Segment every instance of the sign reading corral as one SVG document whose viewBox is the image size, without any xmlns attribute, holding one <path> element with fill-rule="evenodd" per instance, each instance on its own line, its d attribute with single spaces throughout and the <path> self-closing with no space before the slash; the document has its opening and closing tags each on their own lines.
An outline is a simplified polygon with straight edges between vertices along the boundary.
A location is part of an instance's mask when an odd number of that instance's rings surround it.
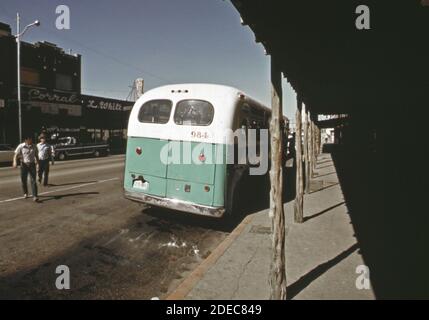
<svg viewBox="0 0 429 320">
<path fill-rule="evenodd" d="M 79 97 L 76 93 L 48 92 L 47 90 L 41 89 L 29 88 L 27 92 L 27 101 L 40 101 L 54 103 L 71 104 L 75 104 L 79 103 Z"/>
</svg>

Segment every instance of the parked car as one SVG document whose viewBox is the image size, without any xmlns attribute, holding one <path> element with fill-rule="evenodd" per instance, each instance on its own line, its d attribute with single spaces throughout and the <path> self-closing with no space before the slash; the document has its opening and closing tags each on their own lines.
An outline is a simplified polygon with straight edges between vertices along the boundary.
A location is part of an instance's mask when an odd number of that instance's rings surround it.
<svg viewBox="0 0 429 320">
<path fill-rule="evenodd" d="M 54 143 L 53 143 L 55 151 L 55 158 L 59 160 L 64 160 L 70 157 L 85 155 L 91 155 L 96 157 L 103 156 L 107 156 L 110 150 L 109 148 L 109 144 L 105 143 L 83 143 L 79 142 L 76 138 L 72 137 L 61 137 Z"/>
<path fill-rule="evenodd" d="M 9 163 L 13 162 L 14 150 L 10 145 L 4 144 L 0 144 L 0 163 Z"/>
</svg>

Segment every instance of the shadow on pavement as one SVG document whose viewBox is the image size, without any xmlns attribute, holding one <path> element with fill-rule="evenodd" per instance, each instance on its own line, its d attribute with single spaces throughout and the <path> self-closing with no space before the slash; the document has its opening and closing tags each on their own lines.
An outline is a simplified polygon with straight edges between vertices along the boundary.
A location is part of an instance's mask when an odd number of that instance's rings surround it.
<svg viewBox="0 0 429 320">
<path fill-rule="evenodd" d="M 304 221 L 307 221 L 315 218 L 324 214 L 325 213 L 330 211 L 344 204 L 346 202 L 341 202 L 337 204 L 323 210 L 317 213 L 310 216 L 308 216 L 304 217 Z"/>
<path fill-rule="evenodd" d="M 51 196 L 39 196 L 39 203 L 43 203 L 52 200 L 57 200 L 68 197 L 74 197 L 84 195 L 97 195 L 100 193 L 98 192 L 81 192 L 77 193 L 63 194 Z"/>
<path fill-rule="evenodd" d="M 74 185 L 83 184 L 92 183 L 96 183 L 97 181 L 93 180 L 95 181 L 89 181 L 75 182 L 59 184 L 48 184 L 49 187 L 54 187 L 65 186 Z"/>
<path fill-rule="evenodd" d="M 318 189 L 314 190 L 308 193 L 311 194 L 316 193 L 320 191 L 322 191 L 335 186 L 339 184 L 340 183 L 334 183 L 329 185 L 328 185 L 324 187 L 322 187 Z"/>
<path fill-rule="evenodd" d="M 309 285 L 316 279 L 318 278 L 326 272 L 331 268 L 346 258 L 354 252 L 359 248 L 358 244 L 356 243 L 346 250 L 341 253 L 335 257 L 319 265 L 300 278 L 295 282 L 287 286 L 288 294 L 288 299 L 293 299 L 297 294 L 303 290 Z"/>
</svg>

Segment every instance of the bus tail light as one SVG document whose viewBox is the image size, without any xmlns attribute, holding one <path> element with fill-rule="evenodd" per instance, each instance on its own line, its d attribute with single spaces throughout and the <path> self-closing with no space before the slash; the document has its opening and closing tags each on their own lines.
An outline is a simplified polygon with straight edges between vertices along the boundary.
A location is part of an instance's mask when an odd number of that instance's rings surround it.
<svg viewBox="0 0 429 320">
<path fill-rule="evenodd" d="M 138 155 L 141 155 L 142 153 L 142 148 L 141 147 L 137 147 L 135 150 Z"/>
<path fill-rule="evenodd" d="M 204 162 L 206 161 L 206 157 L 205 157 L 204 153 L 200 153 L 199 158 L 198 156 L 199 160 L 199 161 Z"/>
</svg>

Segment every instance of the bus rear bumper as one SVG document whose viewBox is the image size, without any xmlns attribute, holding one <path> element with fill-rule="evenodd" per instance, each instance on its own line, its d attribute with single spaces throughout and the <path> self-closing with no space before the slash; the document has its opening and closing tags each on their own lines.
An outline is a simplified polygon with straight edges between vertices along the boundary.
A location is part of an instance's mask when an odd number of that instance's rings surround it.
<svg viewBox="0 0 429 320">
<path fill-rule="evenodd" d="M 185 201 L 175 199 L 159 197 L 138 192 L 134 192 L 126 190 L 124 190 L 124 196 L 128 199 L 134 201 L 151 205 L 194 214 L 212 217 L 216 218 L 220 218 L 224 215 L 225 211 L 225 207 L 215 207 L 200 205 Z"/>
</svg>

